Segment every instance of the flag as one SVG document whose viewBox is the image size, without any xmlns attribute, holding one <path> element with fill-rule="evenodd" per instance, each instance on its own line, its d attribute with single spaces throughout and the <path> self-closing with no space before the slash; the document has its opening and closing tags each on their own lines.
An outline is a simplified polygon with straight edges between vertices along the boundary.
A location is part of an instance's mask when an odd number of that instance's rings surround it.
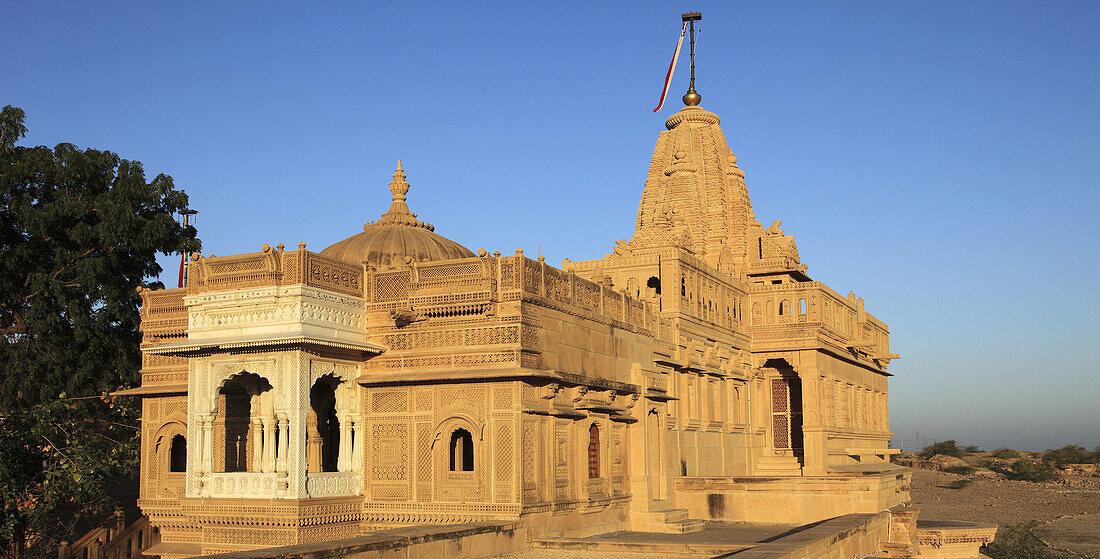
<svg viewBox="0 0 1100 559">
<path fill-rule="evenodd" d="M 678 58 L 684 38 L 686 32 L 688 27 L 688 22 L 684 21 L 680 36 L 673 57 L 666 75 L 664 85 L 658 106 L 652 111 L 657 112 L 663 107 L 670 85 L 671 80 Z"/>
<path fill-rule="evenodd" d="M 175 287 L 184 287 L 184 271 L 186 267 L 187 261 L 187 254 L 180 251 L 179 256 L 179 284 Z"/>
</svg>

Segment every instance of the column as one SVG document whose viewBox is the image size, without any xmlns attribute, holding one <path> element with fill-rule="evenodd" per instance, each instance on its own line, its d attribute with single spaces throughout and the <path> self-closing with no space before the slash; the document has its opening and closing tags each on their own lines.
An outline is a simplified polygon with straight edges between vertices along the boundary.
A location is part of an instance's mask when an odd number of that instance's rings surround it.
<svg viewBox="0 0 1100 559">
<path fill-rule="evenodd" d="M 350 421 L 346 414 L 342 414 L 339 418 L 340 429 L 339 444 L 337 467 L 337 471 L 343 472 L 350 470 L 349 466 L 351 445 L 350 444 L 350 436 L 351 430 L 349 425 Z"/>
<path fill-rule="evenodd" d="M 274 416 L 265 416 L 261 418 L 263 426 L 262 436 L 263 442 L 263 454 L 260 472 L 273 472 L 275 469 L 275 457 L 277 448 L 275 442 L 275 420 Z"/>
<path fill-rule="evenodd" d="M 213 424 L 214 418 L 212 414 L 205 414 L 199 417 L 201 432 L 201 454 L 202 458 L 200 464 L 201 471 L 206 472 L 214 472 L 212 451 L 213 443 Z"/>
<path fill-rule="evenodd" d="M 277 460 L 276 465 L 276 471 L 283 472 L 288 471 L 289 461 L 289 438 L 290 434 L 289 421 L 289 417 L 285 415 L 281 415 L 278 420 L 279 435 Z"/>
<path fill-rule="evenodd" d="M 263 455 L 262 419 L 258 417 L 254 417 L 251 421 L 249 436 L 252 442 L 252 453 L 250 457 L 249 472 L 258 472 L 262 471 Z"/>
<path fill-rule="evenodd" d="M 363 453 L 363 446 L 364 426 L 360 416 L 357 415 L 352 419 L 351 430 L 352 435 L 350 443 L 352 446 L 352 460 L 351 469 L 354 471 L 362 471 L 364 462 Z"/>
</svg>

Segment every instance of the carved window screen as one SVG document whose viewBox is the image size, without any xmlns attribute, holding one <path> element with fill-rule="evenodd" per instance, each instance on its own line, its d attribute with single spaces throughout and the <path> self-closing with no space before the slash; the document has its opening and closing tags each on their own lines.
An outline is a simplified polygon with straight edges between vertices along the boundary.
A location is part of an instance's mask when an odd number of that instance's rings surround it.
<svg viewBox="0 0 1100 559">
<path fill-rule="evenodd" d="M 589 478 L 600 478 L 600 435 L 598 425 L 592 424 L 589 430 L 590 440 L 588 448 L 588 468 Z"/>
<path fill-rule="evenodd" d="M 788 385 L 784 378 L 776 378 L 771 380 L 772 386 L 773 443 L 774 449 L 790 449 L 789 401 Z"/>
</svg>

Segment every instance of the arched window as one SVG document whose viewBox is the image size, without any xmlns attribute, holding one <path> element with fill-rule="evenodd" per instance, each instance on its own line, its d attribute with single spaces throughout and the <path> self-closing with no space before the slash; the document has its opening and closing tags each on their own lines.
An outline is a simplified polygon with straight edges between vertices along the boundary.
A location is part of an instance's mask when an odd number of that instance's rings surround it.
<svg viewBox="0 0 1100 559">
<path fill-rule="evenodd" d="M 474 453 L 472 435 L 465 429 L 460 428 L 455 430 L 452 434 L 450 440 L 450 460 L 449 467 L 450 471 L 474 471 Z"/>
<path fill-rule="evenodd" d="M 647 281 L 647 288 L 652 289 L 652 295 L 661 295 L 661 283 L 659 278 L 655 276 L 651 276 Z"/>
<path fill-rule="evenodd" d="M 175 435 L 171 440 L 169 459 L 169 472 L 186 472 L 186 438 L 182 435 Z"/>
<path fill-rule="evenodd" d="M 781 316 L 785 314 L 785 313 L 788 309 L 785 308 L 785 301 L 780 301 L 779 304 L 779 315 Z"/>
<path fill-rule="evenodd" d="M 590 427 L 589 431 L 590 439 L 588 449 L 588 464 L 589 478 L 600 478 L 600 441 L 599 428 L 594 422 Z"/>
<path fill-rule="evenodd" d="M 799 314 L 806 314 L 806 300 L 804 299 L 800 299 L 799 302 Z"/>
<path fill-rule="evenodd" d="M 307 472 L 338 472 L 340 440 L 340 426 L 335 404 L 335 389 L 338 381 L 327 375 L 316 381 L 310 392 L 311 413 L 307 420 Z"/>
</svg>

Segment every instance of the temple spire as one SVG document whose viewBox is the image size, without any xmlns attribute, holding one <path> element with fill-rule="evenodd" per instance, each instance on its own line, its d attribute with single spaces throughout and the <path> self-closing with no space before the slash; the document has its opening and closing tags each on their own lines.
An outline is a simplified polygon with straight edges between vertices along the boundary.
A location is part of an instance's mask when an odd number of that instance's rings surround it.
<svg viewBox="0 0 1100 559">
<path fill-rule="evenodd" d="M 695 87 L 695 38 L 694 21 L 701 21 L 701 12 L 682 13 L 682 21 L 688 23 L 690 35 L 690 70 L 691 74 L 688 91 L 683 97 L 684 106 L 698 106 L 701 101 L 701 95 L 696 92 Z"/>
</svg>

